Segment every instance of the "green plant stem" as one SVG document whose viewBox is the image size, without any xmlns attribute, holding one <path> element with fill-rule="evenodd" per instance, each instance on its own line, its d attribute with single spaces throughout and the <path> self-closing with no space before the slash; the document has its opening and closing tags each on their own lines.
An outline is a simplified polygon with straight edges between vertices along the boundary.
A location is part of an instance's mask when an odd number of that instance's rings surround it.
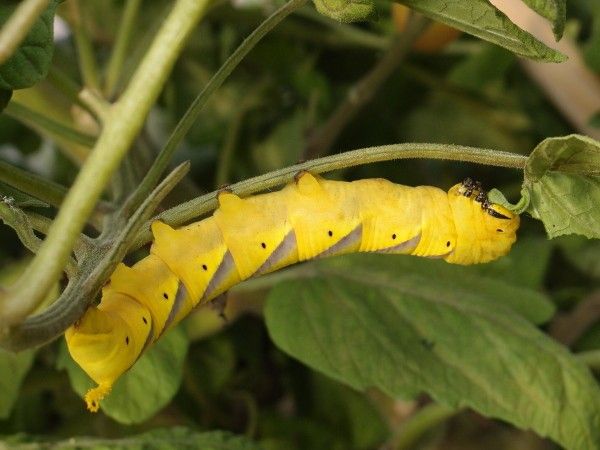
<svg viewBox="0 0 600 450">
<path fill-rule="evenodd" d="M 70 100 L 72 103 L 77 104 L 93 116 L 96 116 L 95 108 L 89 105 L 86 99 L 80 98 L 80 93 L 82 89 L 77 83 L 66 74 L 56 67 L 55 66 L 51 66 L 48 72 L 47 81 L 58 90 L 64 94 L 66 98 Z"/>
<path fill-rule="evenodd" d="M 133 238 L 141 226 L 165 197 L 181 180 L 189 170 L 190 162 L 184 162 L 177 167 L 159 184 L 130 218 L 124 227 L 111 228 L 95 241 L 95 248 L 88 246 L 89 242 L 84 239 L 79 242 L 79 261 L 79 277 L 69 279 L 69 283 L 59 298 L 43 312 L 29 317 L 23 322 L 11 329 L 9 334 L 0 334 L 0 341 L 3 346 L 13 351 L 18 351 L 46 343 L 61 334 L 83 314 L 116 266 L 125 256 Z"/>
<path fill-rule="evenodd" d="M 57 183 L 50 181 L 0 160 L 0 181 L 44 202 L 52 206 L 58 207 L 62 202 L 68 190 L 63 186 Z"/>
<path fill-rule="evenodd" d="M 243 124 L 244 110 L 240 110 L 235 115 L 230 125 L 219 155 L 219 161 L 217 167 L 217 173 L 215 179 L 215 188 L 229 183 L 231 172 L 231 165 L 237 144 L 242 123 Z"/>
<path fill-rule="evenodd" d="M 582 362 L 586 365 L 592 370 L 596 372 L 600 372 L 600 350 L 589 350 L 591 351 L 586 351 L 578 353 L 575 355 L 578 360 Z"/>
<path fill-rule="evenodd" d="M 48 204 L 55 207 L 59 207 L 67 193 L 67 188 L 59 184 L 9 164 L 0 160 L 0 181 Z M 99 230 L 104 216 L 113 210 L 112 206 L 104 201 L 100 201 L 90 218 L 89 223 Z M 34 226 L 34 229 L 41 231 L 47 234 L 47 229 L 39 229 Z"/>
<path fill-rule="evenodd" d="M 493 166 L 517 169 L 524 169 L 527 160 L 526 156 L 508 152 L 457 145 L 438 144 L 404 143 L 364 148 L 325 157 L 301 163 L 236 183 L 228 186 L 234 193 L 244 196 L 269 189 L 290 182 L 297 173 L 304 170 L 317 174 L 371 163 L 401 159 L 434 159 L 454 161 L 460 161 Z M 152 220 L 162 220 L 173 226 L 178 226 L 189 222 L 215 209 L 217 205 L 216 191 L 191 200 L 165 211 Z M 137 239 L 133 247 L 138 248 L 153 239 L 149 230 L 150 222 L 144 226 L 144 232 Z"/>
<path fill-rule="evenodd" d="M 373 97 L 378 90 L 404 60 L 408 54 L 413 43 L 421 34 L 428 24 L 428 20 L 421 15 L 411 15 L 405 31 L 392 42 L 383 56 L 371 70 L 349 90 L 344 100 L 320 129 L 313 133 L 308 142 L 304 153 L 306 158 L 314 158 L 328 153 L 331 147 L 346 126 Z"/>
<path fill-rule="evenodd" d="M 14 53 L 27 34 L 34 23 L 49 5 L 49 0 L 25 0 L 20 3 L 11 16 L 0 30 L 0 67 Z"/>
<path fill-rule="evenodd" d="M 65 200 L 39 252 L 19 280 L 0 297 L 0 311 L 1 323 L 7 328 L 20 322 L 41 303 L 51 285 L 58 279 L 76 240 L 96 202 L 136 136 L 139 132 L 149 111 L 159 94 L 187 38 L 206 10 L 210 0 L 177 0 L 122 96 L 111 108 L 96 145 L 86 161 Z"/>
<path fill-rule="evenodd" d="M 96 140 L 94 136 L 84 133 L 54 120 L 23 105 L 12 100 L 3 111 L 8 115 L 34 129 L 39 130 L 46 131 L 53 136 L 58 136 L 75 143 L 91 148 L 94 144 Z"/>
<path fill-rule="evenodd" d="M 407 450 L 412 449 L 423 436 L 434 427 L 460 412 L 460 410 L 450 408 L 447 406 L 435 403 L 430 403 L 419 410 L 403 424 L 401 429 L 397 436 L 393 438 L 393 444 L 390 446 L 395 450 Z"/>
<path fill-rule="evenodd" d="M 338 35 L 343 38 L 347 43 L 377 50 L 387 50 L 390 46 L 390 39 L 380 35 L 370 32 L 364 30 L 352 25 L 338 22 L 323 15 L 318 12 L 312 7 L 307 7 L 299 10 L 297 15 L 310 19 L 331 29 Z"/>
<path fill-rule="evenodd" d="M 83 81 L 86 86 L 94 90 L 99 92 L 100 88 L 98 76 L 98 71 L 93 48 L 89 38 L 80 7 L 79 0 L 71 0 L 67 3 L 70 9 L 71 21 L 71 27 L 77 49 L 79 65 Z"/>
<path fill-rule="evenodd" d="M 114 96 L 117 83 L 121 74 L 121 71 L 132 35 L 133 28 L 137 17 L 141 0 L 127 0 L 125 6 L 121 22 L 118 31 L 113 49 L 107 66 L 104 90 L 105 96 L 110 99 Z"/>
<path fill-rule="evenodd" d="M 285 18 L 305 4 L 308 0 L 290 0 L 272 14 L 251 33 L 230 56 L 214 75 L 195 99 L 177 125 L 149 171 L 140 184 L 139 189 L 127 200 L 127 210 L 134 210 L 156 184 L 167 167 L 175 150 L 194 124 L 204 106 L 213 94 L 223 83 L 235 68 L 263 37 Z"/>
</svg>

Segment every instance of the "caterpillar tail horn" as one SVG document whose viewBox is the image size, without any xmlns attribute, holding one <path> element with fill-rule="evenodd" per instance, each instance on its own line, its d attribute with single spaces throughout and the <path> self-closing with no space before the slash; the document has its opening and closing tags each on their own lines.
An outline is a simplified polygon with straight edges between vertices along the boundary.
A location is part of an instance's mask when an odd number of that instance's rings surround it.
<svg viewBox="0 0 600 450">
<path fill-rule="evenodd" d="M 100 401 L 104 399 L 105 396 L 109 394 L 112 388 L 112 383 L 101 383 L 96 387 L 91 389 L 86 393 L 84 398 L 87 406 L 87 409 L 92 412 L 97 412 L 99 409 Z"/>
</svg>

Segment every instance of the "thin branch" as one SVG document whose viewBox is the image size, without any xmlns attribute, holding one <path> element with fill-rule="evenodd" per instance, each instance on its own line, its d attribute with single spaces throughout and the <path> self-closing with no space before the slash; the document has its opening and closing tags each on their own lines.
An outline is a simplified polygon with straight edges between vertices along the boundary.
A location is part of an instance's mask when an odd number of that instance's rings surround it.
<svg viewBox="0 0 600 450">
<path fill-rule="evenodd" d="M 317 174 L 371 163 L 401 159 L 433 159 L 469 162 L 478 164 L 517 169 L 523 169 L 527 160 L 526 156 L 508 152 L 457 145 L 438 144 L 404 143 L 365 148 L 325 157 L 301 163 L 242 181 L 228 187 L 237 194 L 243 196 L 266 190 L 290 182 L 297 173 L 304 170 Z M 157 216 L 154 220 L 162 220 L 173 226 L 178 226 L 189 222 L 215 209 L 217 204 L 216 191 L 191 200 L 165 211 Z M 134 248 L 138 248 L 153 239 L 148 228 L 151 224 L 147 223 L 144 230 L 135 243 Z"/>
<path fill-rule="evenodd" d="M 313 158 L 326 154 L 346 126 L 373 97 L 378 90 L 404 60 L 408 54 L 412 45 L 428 24 L 428 20 L 419 15 L 413 15 L 410 19 L 405 32 L 400 35 L 390 45 L 387 51 L 377 64 L 359 81 L 349 89 L 345 99 L 338 107 L 322 127 L 311 136 L 305 150 L 305 158 Z"/>
<path fill-rule="evenodd" d="M 592 370 L 596 372 L 600 373 L 600 350 L 592 350 L 576 353 L 575 356 L 577 359 L 586 365 Z"/>
<path fill-rule="evenodd" d="M 72 0 L 68 3 L 70 15 L 70 23 L 77 49 L 79 65 L 82 78 L 86 86 L 94 90 L 99 92 L 100 88 L 98 77 L 98 71 L 93 48 L 88 35 L 88 31 L 80 10 L 79 0 Z"/>
<path fill-rule="evenodd" d="M 35 22 L 49 5 L 49 0 L 26 0 L 20 3 L 0 30 L 0 66 L 9 59 L 19 46 L 24 39 Z"/>
<path fill-rule="evenodd" d="M 67 193 L 67 189 L 63 186 L 59 184 L 41 177 L 30 172 L 26 171 L 0 160 L 0 181 L 1 181 L 19 190 L 52 206 L 59 207 Z"/>
<path fill-rule="evenodd" d="M 8 204 L 4 201 L 0 201 L 0 218 L 4 223 L 12 228 L 17 234 L 22 244 L 33 253 L 37 253 L 43 241 L 37 237 L 33 230 L 37 228 L 31 223 L 29 215 L 20 209 Z M 70 257 L 65 267 L 65 271 L 70 278 L 76 275 L 77 271 L 77 263 Z M 38 226 L 43 223 L 38 217 L 35 224 Z"/>
<path fill-rule="evenodd" d="M 245 114 L 245 110 L 241 110 L 236 112 L 230 124 L 226 135 L 225 140 L 219 153 L 219 158 L 217 166 L 217 172 L 215 178 L 215 188 L 221 186 L 230 182 L 231 170 L 231 165 L 238 141 L 242 123 Z"/>
<path fill-rule="evenodd" d="M 186 40 L 206 10 L 210 0 L 177 0 L 170 14 L 166 19 L 124 93 L 111 109 L 95 147 L 87 159 L 66 198 L 40 250 L 20 279 L 0 296 L 0 314 L 2 325 L 7 328 L 20 322 L 40 304 L 52 284 L 57 280 L 88 217 L 109 180 L 142 127 L 149 110 L 156 100 Z"/>
<path fill-rule="evenodd" d="M 121 71 L 132 35 L 133 27 L 137 17 L 141 0 L 127 0 L 120 25 L 117 34 L 115 43 L 107 66 L 104 93 L 109 100 L 114 96 L 118 79 L 121 75 Z"/>
<path fill-rule="evenodd" d="M 397 436 L 392 439 L 393 443 L 390 447 L 396 450 L 408 450 L 413 448 L 425 434 L 435 427 L 439 425 L 460 412 L 460 409 L 453 409 L 447 406 L 436 403 L 431 403 L 424 406 L 402 424 L 400 431 Z"/>
<path fill-rule="evenodd" d="M 130 247 L 132 238 L 158 205 L 186 174 L 189 170 L 190 166 L 189 162 L 184 162 L 174 169 L 148 197 L 141 206 L 128 221 L 122 230 L 118 229 L 111 234 L 104 235 L 97 243 L 97 248 L 86 253 L 80 263 L 80 276 L 75 279 L 70 279 L 67 287 L 61 295 L 51 306 L 41 313 L 28 318 L 22 323 L 10 330 L 10 334 L 0 332 L 0 340 L 5 347 L 11 350 L 16 351 L 43 344 L 55 338 L 80 317 L 118 264 L 123 258 Z"/>
<path fill-rule="evenodd" d="M 158 181 L 168 165 L 174 152 L 185 136 L 193 126 L 201 111 L 212 95 L 223 83 L 236 67 L 264 36 L 289 15 L 305 4 L 307 0 L 290 0 L 272 14 L 249 35 L 219 69 L 200 93 L 194 100 L 170 136 L 168 141 L 161 151 L 136 192 L 128 199 L 127 204 L 130 211 L 135 209 Z"/>
<path fill-rule="evenodd" d="M 97 140 L 94 136 L 84 133 L 54 120 L 44 115 L 32 110 L 26 106 L 12 100 L 3 111 L 8 115 L 34 129 L 48 132 L 49 135 L 61 137 L 69 141 L 91 148 Z"/>
<path fill-rule="evenodd" d="M 98 120 L 101 120 L 103 116 L 107 111 L 108 105 L 103 99 L 99 99 L 97 95 L 92 95 L 88 89 L 82 87 L 66 74 L 53 65 L 48 72 L 47 81 L 63 93 L 71 102 L 80 106 L 87 112 Z"/>
<path fill-rule="evenodd" d="M 377 50 L 387 50 L 390 45 L 390 39 L 386 37 L 365 30 L 353 25 L 339 22 L 325 16 L 316 11 L 313 7 L 307 7 L 299 10 L 298 15 L 314 21 L 332 30 L 339 36 L 344 38 L 347 43 Z"/>
</svg>

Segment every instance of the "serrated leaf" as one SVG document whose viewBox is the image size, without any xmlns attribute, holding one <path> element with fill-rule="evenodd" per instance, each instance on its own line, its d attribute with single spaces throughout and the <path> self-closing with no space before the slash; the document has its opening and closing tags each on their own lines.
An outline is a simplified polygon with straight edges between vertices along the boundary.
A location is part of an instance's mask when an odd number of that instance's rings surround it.
<svg viewBox="0 0 600 450">
<path fill-rule="evenodd" d="M 102 450 L 106 449 L 117 450 L 195 450 L 199 449 L 206 450 L 260 450 L 259 445 L 244 437 L 221 431 L 199 432 L 183 427 L 173 427 L 175 428 L 153 430 L 142 434 L 116 439 L 111 439 L 87 437 L 75 437 L 62 441 L 50 443 L 52 450 L 68 450 L 89 449 Z M 50 448 L 48 441 L 29 438 L 23 434 L 0 441 L 0 449 L 3 443 L 13 450 L 40 450 Z"/>
<path fill-rule="evenodd" d="M 272 338 L 280 348 L 314 368 L 357 389 L 377 387 L 393 396 L 411 396 L 424 391 L 439 402 L 454 407 L 469 407 L 486 416 L 500 418 L 522 428 L 529 428 L 573 450 L 600 449 L 600 390 L 586 367 L 575 359 L 568 351 L 503 304 L 503 298 L 494 287 L 473 284 L 461 278 L 440 280 L 437 273 L 412 273 L 397 269 L 398 256 L 355 255 L 351 257 L 320 261 L 314 265 L 314 275 L 301 280 L 289 281 L 277 286 L 268 298 L 266 309 L 266 323 Z"/>
<path fill-rule="evenodd" d="M 52 58 L 54 45 L 53 40 L 53 21 L 58 1 L 51 0 L 48 7 L 34 23 L 30 31 L 15 52 L 4 64 L 0 65 L 0 89 L 8 90 L 21 89 L 32 86 L 45 77 L 49 68 Z M 0 9 L 0 25 L 6 22 L 15 9 L 15 4 L 1 4 Z"/>
<path fill-rule="evenodd" d="M 533 10 L 550 21 L 553 27 L 553 32 L 556 40 L 560 40 L 563 34 L 566 20 L 566 0 L 523 0 L 523 2 L 529 6 Z"/>
<path fill-rule="evenodd" d="M 101 411 L 118 422 L 126 424 L 140 423 L 151 417 L 171 400 L 177 391 L 181 382 L 183 365 L 186 355 L 188 342 L 184 332 L 179 328 L 175 328 L 164 336 L 148 351 L 141 357 L 131 369 L 118 379 L 111 392 L 101 403 Z M 61 348 L 58 367 L 66 369 L 74 389 L 82 398 L 88 390 L 96 385 L 71 358 L 64 344 Z M 82 410 L 86 407 L 82 400 Z"/>
<path fill-rule="evenodd" d="M 318 12 L 324 15 L 340 22 L 347 23 L 371 20 L 375 18 L 377 14 L 374 1 L 370 0 L 313 0 L 313 1 Z"/>
<path fill-rule="evenodd" d="M 563 137 L 549 138 L 540 143 L 531 154 L 526 165 L 523 189 L 527 192 L 530 200 L 527 210 L 533 217 L 541 220 L 550 238 L 568 234 L 580 234 L 590 238 L 600 238 L 600 143 L 591 138 L 579 135 L 571 135 Z"/>
<path fill-rule="evenodd" d="M 396 0 L 426 16 L 503 47 L 519 55 L 533 59 L 551 62 L 563 62 L 566 58 L 561 53 L 547 46 L 537 39 L 511 22 L 506 15 L 501 12 L 486 0 Z"/>
</svg>

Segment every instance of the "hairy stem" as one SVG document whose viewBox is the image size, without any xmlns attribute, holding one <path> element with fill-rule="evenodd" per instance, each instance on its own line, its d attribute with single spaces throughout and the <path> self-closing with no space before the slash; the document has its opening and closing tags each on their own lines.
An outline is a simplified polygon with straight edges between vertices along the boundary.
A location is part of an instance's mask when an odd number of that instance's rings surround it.
<svg viewBox="0 0 600 450">
<path fill-rule="evenodd" d="M 49 4 L 49 0 L 25 0 L 16 8 L 11 16 L 0 31 L 0 66 L 14 53 L 20 44 L 27 35 L 30 29 L 41 14 L 42 14 Z"/>
<path fill-rule="evenodd" d="M 15 284 L 5 291 L 0 299 L 0 316 L 5 327 L 9 327 L 20 322 L 40 304 L 49 288 L 59 277 L 76 240 L 96 202 L 136 136 L 139 132 L 149 111 L 159 94 L 185 41 L 208 6 L 210 0 L 177 0 L 121 98 L 111 107 L 98 140 L 67 196 L 40 250 L 25 272 Z"/>
<path fill-rule="evenodd" d="M 285 18 L 305 4 L 307 0 L 291 0 L 272 14 L 249 35 L 219 69 L 192 103 L 174 130 L 138 189 L 128 200 L 129 211 L 135 209 L 156 183 L 168 165 L 173 153 L 194 124 L 204 106 L 213 94 L 223 83 L 235 68 L 263 37 Z"/>
<path fill-rule="evenodd" d="M 304 170 L 317 174 L 371 163 L 401 159 L 436 159 L 469 162 L 478 164 L 517 169 L 523 169 L 527 160 L 527 156 L 506 152 L 458 145 L 436 144 L 406 143 L 364 148 L 313 160 L 291 166 L 233 184 L 229 188 L 237 194 L 243 196 L 262 191 L 290 182 L 297 173 Z M 165 211 L 153 220 L 162 220 L 173 226 L 182 225 L 215 209 L 217 205 L 216 191 L 196 198 Z M 148 222 L 143 233 L 135 243 L 134 248 L 138 248 L 152 239 Z"/>
<path fill-rule="evenodd" d="M 112 98 L 115 93 L 115 89 L 120 76 L 123 63 L 125 59 L 132 34 L 134 24 L 137 17 L 141 0 L 127 0 L 113 49 L 107 66 L 104 92 L 107 98 Z"/>
<path fill-rule="evenodd" d="M 305 157 L 312 158 L 326 154 L 346 126 L 373 97 L 386 80 L 391 76 L 407 55 L 413 43 L 420 35 L 425 28 L 428 22 L 423 16 L 412 15 L 406 30 L 390 46 L 382 58 L 370 71 L 349 90 L 344 100 L 320 129 L 315 132 L 309 140 L 305 152 Z"/>
</svg>

